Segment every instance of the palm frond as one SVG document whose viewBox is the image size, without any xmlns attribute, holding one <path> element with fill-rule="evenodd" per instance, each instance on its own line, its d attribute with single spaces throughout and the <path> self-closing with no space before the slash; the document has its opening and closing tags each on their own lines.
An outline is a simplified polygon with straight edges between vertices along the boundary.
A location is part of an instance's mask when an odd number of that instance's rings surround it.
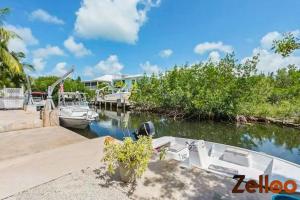
<svg viewBox="0 0 300 200">
<path fill-rule="evenodd" d="M 22 52 L 16 52 L 12 51 L 11 53 L 15 58 L 19 60 L 25 58 L 26 57 L 24 53 Z"/>
<path fill-rule="evenodd" d="M 17 38 L 15 37 L 20 38 L 17 34 L 11 31 L 4 29 L 6 28 L 0 27 L 0 38 L 1 42 L 7 42 L 10 40 L 8 39 Z"/>
<path fill-rule="evenodd" d="M 10 13 L 10 9 L 8 8 L 1 8 L 0 11 L 0 17 L 2 17 Z"/>
<path fill-rule="evenodd" d="M 33 65 L 28 63 L 22 63 L 23 69 L 25 69 L 25 68 L 31 71 L 35 71 L 35 69 Z"/>
<path fill-rule="evenodd" d="M 8 51 L 0 45 L 0 60 L 3 64 L 7 66 L 12 73 L 20 74 L 23 70 L 21 63 Z"/>
</svg>

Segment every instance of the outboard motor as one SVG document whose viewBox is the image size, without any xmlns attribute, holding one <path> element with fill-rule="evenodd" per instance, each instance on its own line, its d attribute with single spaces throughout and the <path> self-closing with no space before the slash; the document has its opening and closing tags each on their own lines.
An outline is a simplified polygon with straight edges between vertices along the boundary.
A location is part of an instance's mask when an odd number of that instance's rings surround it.
<svg viewBox="0 0 300 200">
<path fill-rule="evenodd" d="M 135 131 L 135 135 L 134 133 L 136 139 L 138 139 L 139 136 L 153 136 L 155 133 L 155 129 L 153 123 L 150 121 L 144 123 Z"/>
</svg>

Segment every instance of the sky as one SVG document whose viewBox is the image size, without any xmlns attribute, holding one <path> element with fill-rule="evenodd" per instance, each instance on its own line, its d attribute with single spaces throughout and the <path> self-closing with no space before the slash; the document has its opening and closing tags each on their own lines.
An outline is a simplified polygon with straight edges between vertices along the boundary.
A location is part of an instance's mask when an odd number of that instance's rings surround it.
<svg viewBox="0 0 300 200">
<path fill-rule="evenodd" d="M 298 50 L 287 59 L 275 54 L 270 50 L 273 40 L 282 38 L 283 33 L 292 32 L 296 37 L 300 37 L 300 0 L 294 0 L 205 0 L 62 0 L 58 1 L 48 0 L 1 0 L 1 7 L 7 7 L 11 9 L 11 13 L 4 19 L 4 26 L 8 29 L 17 33 L 22 39 L 15 38 L 9 42 L 9 49 L 13 51 L 23 51 L 26 55 L 25 61 L 34 65 L 37 71 L 29 73 L 33 76 L 50 75 L 61 75 L 75 65 L 75 76 L 79 76 L 86 81 L 107 74 L 124 74 L 159 73 L 171 68 L 175 65 L 191 64 L 211 60 L 215 63 L 228 53 L 234 52 L 239 62 L 243 62 L 254 55 L 260 53 L 260 61 L 257 66 L 259 71 L 267 73 L 274 71 L 289 64 L 300 66 L 300 54 Z"/>
</svg>

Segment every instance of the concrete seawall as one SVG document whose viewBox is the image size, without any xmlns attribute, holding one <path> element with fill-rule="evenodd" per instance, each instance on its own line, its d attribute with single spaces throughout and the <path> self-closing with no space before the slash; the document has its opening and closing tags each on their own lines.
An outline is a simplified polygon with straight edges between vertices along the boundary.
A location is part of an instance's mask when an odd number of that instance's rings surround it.
<svg viewBox="0 0 300 200">
<path fill-rule="evenodd" d="M 38 112 L 26 112 L 22 110 L 9 110 L 5 111 L 0 111 L 0 133 L 5 132 L 19 130 L 29 129 L 42 127 L 43 126 L 42 121 L 40 118 L 40 113 Z"/>
<path fill-rule="evenodd" d="M 69 173 L 88 167 L 96 166 L 101 161 L 103 145 L 103 138 L 99 138 L 90 140 L 74 132 L 59 126 L 55 126 L 43 127 L 43 122 L 40 118 L 40 112 L 26 112 L 22 110 L 9 110 L 5 111 L 0 111 L 0 199 L 4 198 L 50 181 Z"/>
</svg>

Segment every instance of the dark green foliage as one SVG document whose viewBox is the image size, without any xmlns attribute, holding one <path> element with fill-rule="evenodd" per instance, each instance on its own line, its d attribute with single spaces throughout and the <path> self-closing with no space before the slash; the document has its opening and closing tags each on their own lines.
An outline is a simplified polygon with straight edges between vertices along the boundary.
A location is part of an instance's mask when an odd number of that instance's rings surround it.
<svg viewBox="0 0 300 200">
<path fill-rule="evenodd" d="M 218 63 L 211 62 L 195 64 L 191 66 L 176 66 L 171 70 L 158 76 L 145 77 L 138 82 L 132 93 L 131 98 L 137 106 L 143 109 L 165 112 L 174 116 L 197 116 L 200 118 L 233 118 L 237 115 L 278 117 L 282 118 L 299 116 L 300 110 L 297 108 L 300 102 L 300 71 L 293 66 L 281 69 L 274 75 L 270 75 L 258 74 L 256 68 L 258 57 L 254 57 L 243 64 L 238 63 L 235 59 L 233 55 L 228 55 Z"/>
</svg>

